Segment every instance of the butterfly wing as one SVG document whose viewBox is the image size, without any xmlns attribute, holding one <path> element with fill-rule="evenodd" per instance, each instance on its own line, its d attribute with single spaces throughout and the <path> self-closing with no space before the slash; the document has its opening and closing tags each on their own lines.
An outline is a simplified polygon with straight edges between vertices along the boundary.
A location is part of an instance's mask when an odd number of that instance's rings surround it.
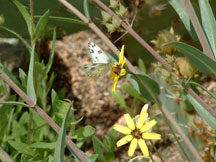
<svg viewBox="0 0 216 162">
<path fill-rule="evenodd" d="M 105 74 L 111 69 L 112 65 L 112 63 L 108 63 L 110 64 L 89 64 L 82 67 L 80 68 L 83 69 L 85 72 L 86 70 L 87 75 L 91 77 L 95 77 L 96 78 Z"/>
<path fill-rule="evenodd" d="M 95 64 L 99 64 L 97 63 L 104 64 L 109 64 L 111 62 L 109 58 L 104 51 L 100 49 L 97 45 L 90 41 L 88 44 L 88 48 L 91 58 L 92 63 Z"/>
</svg>

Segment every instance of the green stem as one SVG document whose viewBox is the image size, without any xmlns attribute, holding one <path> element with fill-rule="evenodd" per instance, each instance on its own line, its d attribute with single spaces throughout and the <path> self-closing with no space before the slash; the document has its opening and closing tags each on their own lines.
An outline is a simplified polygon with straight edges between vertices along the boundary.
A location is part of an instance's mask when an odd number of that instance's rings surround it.
<svg viewBox="0 0 216 162">
<path fill-rule="evenodd" d="M 175 134 L 171 126 L 169 121 L 168 121 L 167 117 L 162 108 L 162 106 L 159 99 L 158 99 L 147 85 L 140 79 L 139 78 L 136 74 L 130 72 L 141 84 L 145 87 L 155 102 L 158 106 L 160 110 L 162 113 L 163 117 L 165 120 L 165 121 L 174 137 L 178 144 L 181 150 L 185 157 L 188 161 L 188 162 L 192 161 L 190 159 L 184 150 L 180 142 L 179 141 L 179 140 Z M 173 120 L 174 122 L 174 119 Z"/>
<path fill-rule="evenodd" d="M 153 148 L 156 152 L 156 153 L 162 162 L 164 162 L 164 161 L 161 155 L 158 151 L 158 150 L 153 143 L 152 140 L 149 140 Z"/>
<path fill-rule="evenodd" d="M 152 161 L 153 162 L 155 162 L 151 154 L 151 152 L 149 152 L 149 156 Z"/>
<path fill-rule="evenodd" d="M 31 130 L 33 118 L 33 111 L 34 110 L 30 109 L 29 116 L 28 127 L 27 138 L 27 142 L 25 143 L 30 144 L 31 144 Z"/>
<path fill-rule="evenodd" d="M 33 0 L 30 0 L 30 7 L 31 21 L 31 39 L 32 39 L 34 31 L 34 5 Z M 33 42 L 32 43 L 33 45 Z"/>
</svg>

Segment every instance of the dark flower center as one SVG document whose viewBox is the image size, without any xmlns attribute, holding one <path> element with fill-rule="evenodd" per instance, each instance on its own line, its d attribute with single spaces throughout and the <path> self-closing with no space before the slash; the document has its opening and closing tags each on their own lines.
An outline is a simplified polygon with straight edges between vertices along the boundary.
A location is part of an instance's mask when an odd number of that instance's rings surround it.
<svg viewBox="0 0 216 162">
<path fill-rule="evenodd" d="M 142 133 L 139 129 L 135 128 L 131 133 L 131 134 L 134 138 L 141 139 L 142 137 Z"/>
</svg>

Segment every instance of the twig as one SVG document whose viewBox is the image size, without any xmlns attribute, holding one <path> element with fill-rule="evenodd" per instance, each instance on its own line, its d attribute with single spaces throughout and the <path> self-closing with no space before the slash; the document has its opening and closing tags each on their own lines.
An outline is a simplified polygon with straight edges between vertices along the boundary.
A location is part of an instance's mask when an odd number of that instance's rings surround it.
<svg viewBox="0 0 216 162">
<path fill-rule="evenodd" d="M 172 68 L 155 50 L 140 37 L 135 31 L 122 20 L 109 8 L 103 3 L 99 0 L 94 0 L 98 5 L 111 15 L 115 16 L 118 19 L 122 21 L 122 25 L 137 41 L 153 55 L 157 60 L 163 64 L 165 68 L 171 72 L 173 72 Z M 196 94 L 192 89 L 188 88 L 188 93 L 194 97 L 199 103 L 215 117 L 216 117 L 216 111 L 215 111 L 210 107 L 197 95 Z M 183 81 L 179 80 L 180 83 L 183 83 L 181 82 Z M 129 70 L 131 70 L 130 67 Z"/>
<path fill-rule="evenodd" d="M 214 59 L 212 52 L 212 50 L 211 50 L 207 40 L 203 31 L 200 24 L 195 12 L 191 4 L 190 0 L 180 0 L 180 2 L 181 2 L 190 18 L 194 28 L 198 37 L 205 54 L 212 59 Z"/>
<path fill-rule="evenodd" d="M 119 56 L 120 51 L 116 47 L 106 36 L 94 23 L 86 18 L 82 13 L 69 3 L 65 0 L 59 0 L 60 4 L 61 3 L 66 7 L 73 13 L 77 16 L 83 21 L 88 24 L 89 27 L 99 36 L 110 49 L 114 52 L 116 56 Z M 127 60 L 126 62 L 128 67 L 129 68 L 131 72 L 135 73 L 135 71 L 131 63 Z"/>
<path fill-rule="evenodd" d="M 0 147 L 0 160 L 2 160 L 4 162 L 13 162 L 13 161 L 9 155 Z"/>
<path fill-rule="evenodd" d="M 33 100 L 32 100 L 16 85 L 4 72 L 0 70 L 0 76 L 19 96 L 24 99 L 25 102 L 32 107 L 34 107 L 37 112 L 54 130 L 58 133 L 59 133 L 60 129 L 59 127 L 51 118 L 44 110 L 37 105 L 35 104 Z M 82 153 L 78 148 L 73 142 L 68 135 L 67 137 L 66 135 L 66 142 L 69 146 L 80 159 L 84 162 L 88 162 L 87 160 Z"/>
</svg>

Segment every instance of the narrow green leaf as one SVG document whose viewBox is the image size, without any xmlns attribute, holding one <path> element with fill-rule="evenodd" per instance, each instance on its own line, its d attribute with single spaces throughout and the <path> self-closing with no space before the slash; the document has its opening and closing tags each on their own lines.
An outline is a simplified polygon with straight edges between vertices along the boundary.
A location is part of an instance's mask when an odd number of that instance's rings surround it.
<svg viewBox="0 0 216 162">
<path fill-rule="evenodd" d="M 70 18 L 64 17 L 53 16 L 49 16 L 50 21 L 51 20 L 54 20 L 64 22 L 72 23 L 81 25 L 86 26 L 88 25 L 82 21 L 81 21 L 77 19 Z M 35 18 L 39 18 L 42 16 L 35 16 Z"/>
<path fill-rule="evenodd" d="M 139 57 L 138 62 L 139 67 L 144 74 L 146 74 L 146 68 L 144 63 L 142 59 L 140 59 Z"/>
<path fill-rule="evenodd" d="M 178 0 L 168 0 L 168 1 L 170 4 L 175 10 L 181 19 L 185 27 L 191 36 L 194 40 L 198 40 L 198 38 L 192 24 L 190 20 L 190 18 L 183 6 L 181 2 Z"/>
<path fill-rule="evenodd" d="M 31 49 L 31 48 L 29 44 L 23 39 L 21 35 L 20 35 L 14 31 L 9 29 L 6 27 L 0 25 L 0 29 L 1 28 L 9 32 L 15 36 L 22 41 L 22 42 L 26 47 L 29 51 L 30 53 Z"/>
<path fill-rule="evenodd" d="M 51 143 L 43 142 L 36 142 L 38 143 L 34 143 L 28 146 L 31 148 L 42 149 L 55 149 L 56 145 L 56 142 Z"/>
<path fill-rule="evenodd" d="M 68 110 L 65 117 L 64 122 L 63 120 L 62 125 L 58 135 L 58 137 L 55 150 L 54 155 L 54 162 L 64 162 L 64 149 L 66 134 L 66 129 L 68 117 L 72 106 L 72 103 Z"/>
<path fill-rule="evenodd" d="M 201 85 L 195 82 L 191 81 L 190 80 L 189 84 L 194 85 L 199 87 L 205 91 L 215 99 L 216 99 L 216 95 L 212 92 L 207 89 Z"/>
<path fill-rule="evenodd" d="M 17 0 L 12 0 L 21 13 L 24 18 L 27 25 L 30 36 L 32 35 L 31 26 L 31 19 L 30 15 L 24 6 Z"/>
<path fill-rule="evenodd" d="M 45 71 L 47 72 L 45 72 L 47 75 L 50 70 L 53 62 L 55 50 L 55 46 L 56 34 L 56 28 L 54 28 L 53 32 L 52 47 L 50 55 L 49 60 L 46 66 Z"/>
<path fill-rule="evenodd" d="M 144 99 L 142 98 L 134 87 L 127 83 L 123 83 L 122 86 L 122 87 L 129 95 L 134 97 L 135 98 L 142 100 Z"/>
<path fill-rule="evenodd" d="M 33 156 L 35 155 L 33 154 L 35 154 L 33 149 L 30 148 L 27 144 L 17 141 L 8 141 L 9 144 L 15 149 L 19 152 L 26 155 Z"/>
<path fill-rule="evenodd" d="M 176 47 L 179 51 L 180 49 L 181 53 L 187 57 L 195 67 L 205 74 L 209 74 L 214 73 L 212 74 L 216 75 L 216 63 L 215 61 L 211 59 L 202 52 L 199 50 L 185 43 L 179 42 L 171 42 L 166 44 L 169 45 Z"/>
<path fill-rule="evenodd" d="M 34 70 L 34 61 L 35 47 L 35 43 L 32 48 L 30 59 L 28 74 L 27 87 L 27 94 L 36 104 L 36 97 L 34 85 L 34 76 L 33 78 Z"/>
<path fill-rule="evenodd" d="M 139 74 L 135 76 L 138 76 L 136 77 L 130 74 L 128 75 L 127 76 L 127 77 L 131 83 L 140 95 L 145 99 L 149 101 L 151 101 L 153 96 L 151 95 L 158 96 L 156 95 L 160 94 L 160 89 L 158 84 L 152 79 L 147 75 L 141 74 L 143 75 Z"/>
<path fill-rule="evenodd" d="M 98 160 L 101 162 L 106 162 L 106 160 L 101 147 L 101 143 L 99 139 L 95 136 L 93 136 L 93 146 L 94 150 L 98 155 Z"/>
<path fill-rule="evenodd" d="M 20 102 L 12 101 L 0 101 L 0 104 L 13 105 L 17 105 L 25 107 L 31 107 L 28 105 Z"/>
<path fill-rule="evenodd" d="M 199 0 L 199 5 L 201 9 L 200 10 L 202 21 L 202 25 L 208 40 L 208 42 L 209 42 L 215 58 L 216 56 L 216 21 L 210 5 L 208 0 Z"/>
<path fill-rule="evenodd" d="M 33 39 L 33 42 L 39 38 L 40 38 L 43 33 L 44 32 L 48 22 L 50 13 L 49 10 L 45 12 L 44 15 L 41 16 L 36 26 L 33 36 L 32 41 Z"/>
<path fill-rule="evenodd" d="M 216 118 L 209 113 L 199 102 L 190 95 L 188 93 L 187 97 L 191 103 L 194 107 L 201 117 L 203 117 L 203 118 L 214 131 L 216 131 Z"/>
<path fill-rule="evenodd" d="M 89 7 L 89 0 L 84 0 L 83 4 L 84 12 L 85 16 L 90 20 L 90 16 Z"/>
<path fill-rule="evenodd" d="M 118 104 L 123 108 L 127 107 L 126 106 L 126 103 L 124 99 L 124 98 L 120 92 L 116 91 L 117 92 L 111 92 L 111 94 Z"/>
</svg>

